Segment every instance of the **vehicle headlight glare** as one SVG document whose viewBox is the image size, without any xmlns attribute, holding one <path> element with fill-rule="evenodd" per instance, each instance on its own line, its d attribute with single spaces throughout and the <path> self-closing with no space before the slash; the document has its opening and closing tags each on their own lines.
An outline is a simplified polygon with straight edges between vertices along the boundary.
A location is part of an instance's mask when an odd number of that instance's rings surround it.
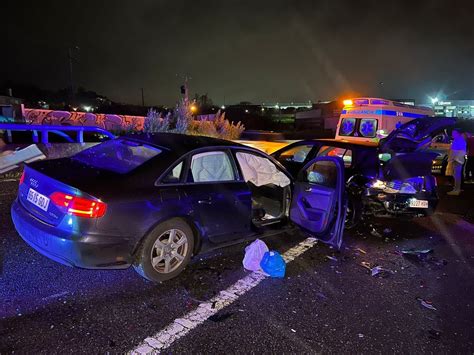
<svg viewBox="0 0 474 355">
<path fill-rule="evenodd" d="M 378 180 L 376 180 L 371 183 L 370 187 L 377 189 L 384 189 L 386 187 L 386 183 L 384 181 Z"/>
</svg>

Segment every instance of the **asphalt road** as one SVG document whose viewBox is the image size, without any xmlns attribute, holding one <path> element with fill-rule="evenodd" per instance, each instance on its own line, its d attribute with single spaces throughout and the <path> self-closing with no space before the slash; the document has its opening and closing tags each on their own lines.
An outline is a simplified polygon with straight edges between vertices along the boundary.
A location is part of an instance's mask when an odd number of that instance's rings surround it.
<svg viewBox="0 0 474 355">
<path fill-rule="evenodd" d="M 165 352 L 174 353 L 262 353 L 278 352 L 372 353 L 376 352 L 417 353 L 472 353 L 474 349 L 474 227 L 474 211 L 468 211 L 474 200 L 474 184 L 459 197 L 442 196 L 441 204 L 435 216 L 414 221 L 382 220 L 345 235 L 343 251 L 337 252 L 322 244 L 317 245 L 289 263 L 285 279 L 265 279 L 234 302 L 173 343 Z M 141 279 L 132 269 L 119 271 L 97 271 L 74 269 L 57 264 L 42 256 L 26 245 L 15 232 L 10 219 L 9 207 L 16 194 L 16 182 L 0 182 L 0 353 L 122 353 L 134 349 L 148 337 L 153 335 L 248 274 L 241 266 L 244 245 L 236 245 L 196 259 L 181 276 L 169 282 L 156 285 Z M 284 252 L 307 237 L 294 232 L 265 239 L 270 248 Z M 402 256 L 400 251 L 412 248 L 434 250 L 422 260 Z M 371 275 L 361 262 L 378 265 L 388 270 L 376 276 Z"/>
</svg>

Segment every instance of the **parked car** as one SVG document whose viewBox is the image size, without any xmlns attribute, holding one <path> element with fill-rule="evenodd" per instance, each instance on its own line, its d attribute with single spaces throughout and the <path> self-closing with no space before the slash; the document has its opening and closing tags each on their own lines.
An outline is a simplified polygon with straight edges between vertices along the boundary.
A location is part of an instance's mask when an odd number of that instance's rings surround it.
<svg viewBox="0 0 474 355">
<path fill-rule="evenodd" d="M 436 179 L 432 175 L 432 165 L 437 156 L 436 152 L 426 149 L 435 135 L 454 124 L 454 119 L 426 117 L 413 120 L 403 125 L 378 143 L 372 142 L 359 142 L 330 139 L 316 139 L 297 142 L 279 150 L 272 154 L 293 176 L 297 176 L 300 171 L 307 162 L 319 157 L 336 156 L 343 159 L 346 175 L 346 185 L 348 196 L 348 209 L 346 217 L 346 228 L 355 227 L 360 222 L 362 215 L 381 217 L 412 217 L 425 216 L 434 212 L 438 202 Z"/>
<path fill-rule="evenodd" d="M 192 256 L 210 249 L 263 236 L 291 222 L 324 242 L 340 247 L 346 208 L 346 199 L 344 191 L 344 164 L 340 157 L 319 157 L 308 160 L 298 178 L 293 178 L 275 159 L 256 149 L 228 141 L 202 137 L 162 133 L 158 134 L 135 134 L 101 143 L 70 157 L 27 164 L 20 181 L 18 196 L 11 208 L 12 219 L 19 234 L 29 245 L 46 256 L 62 264 L 84 268 L 125 268 L 131 265 L 144 277 L 153 281 L 163 281 L 173 278 L 183 271 Z"/>
</svg>

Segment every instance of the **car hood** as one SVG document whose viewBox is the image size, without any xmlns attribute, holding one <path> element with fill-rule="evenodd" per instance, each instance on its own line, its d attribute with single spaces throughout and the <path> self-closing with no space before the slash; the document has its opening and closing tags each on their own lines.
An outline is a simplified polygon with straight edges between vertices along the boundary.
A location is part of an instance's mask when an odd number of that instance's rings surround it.
<svg viewBox="0 0 474 355">
<path fill-rule="evenodd" d="M 437 158 L 438 153 L 427 151 L 419 151 L 421 152 L 401 153 L 391 158 L 382 168 L 383 179 L 387 181 L 398 180 L 404 180 L 412 177 L 425 176 L 431 175 L 432 164 L 433 160 Z"/>
<path fill-rule="evenodd" d="M 387 152 L 391 151 L 396 152 L 411 152 L 426 148 L 434 137 L 448 128 L 454 126 L 455 122 L 455 118 L 435 117 L 423 117 L 408 122 L 402 125 L 397 129 L 393 131 L 385 138 L 380 141 L 379 148 L 382 152 Z"/>
</svg>

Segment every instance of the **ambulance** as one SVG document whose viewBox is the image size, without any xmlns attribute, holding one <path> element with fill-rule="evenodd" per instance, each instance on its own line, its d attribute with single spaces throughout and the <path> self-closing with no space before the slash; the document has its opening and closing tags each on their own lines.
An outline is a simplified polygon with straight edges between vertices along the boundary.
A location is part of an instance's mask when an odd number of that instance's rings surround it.
<svg viewBox="0 0 474 355">
<path fill-rule="evenodd" d="M 385 137 L 391 132 L 405 123 L 414 119 L 424 117 L 434 117 L 434 110 L 428 107 L 416 106 L 390 100 L 378 98 L 355 98 L 353 99 L 344 100 L 344 106 L 340 116 L 336 131 L 336 139 L 341 140 L 359 142 L 376 142 Z"/>
</svg>

